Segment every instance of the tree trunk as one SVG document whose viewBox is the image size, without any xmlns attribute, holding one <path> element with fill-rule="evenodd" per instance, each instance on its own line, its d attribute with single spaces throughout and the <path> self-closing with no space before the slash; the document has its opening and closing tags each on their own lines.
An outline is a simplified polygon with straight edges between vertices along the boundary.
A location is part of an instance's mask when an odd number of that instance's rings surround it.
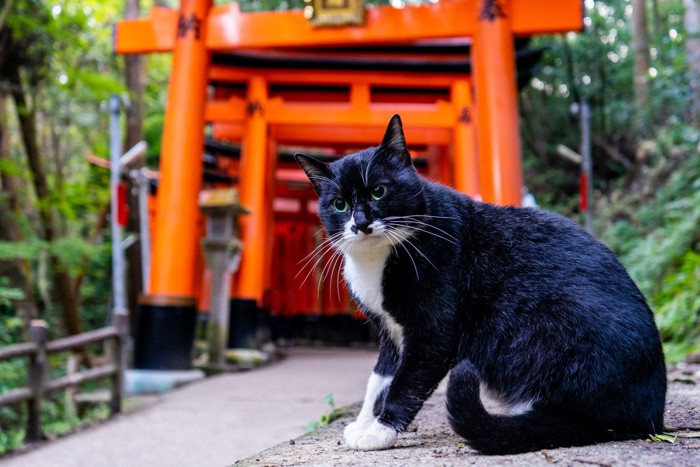
<svg viewBox="0 0 700 467">
<path fill-rule="evenodd" d="M 648 71 L 650 67 L 649 41 L 648 32 L 646 4 L 646 0 L 632 0 L 633 9 L 632 16 L 633 50 L 634 58 L 634 84 L 635 106 L 638 120 L 642 127 L 646 125 L 647 117 L 650 113 L 650 85 L 648 77 Z"/>
<path fill-rule="evenodd" d="M 125 79 L 130 101 L 127 110 L 127 125 L 125 139 L 125 148 L 131 148 L 144 138 L 143 121 L 143 94 L 145 86 L 145 57 L 141 55 L 127 55 L 124 57 L 125 63 Z M 136 316 L 135 312 L 138 302 L 138 298 L 144 291 L 142 286 L 143 280 L 141 265 L 142 260 L 141 249 L 141 239 L 131 245 L 127 251 L 127 269 L 128 287 L 127 291 L 132 333 L 136 331 Z M 127 226 L 128 231 L 138 234 L 140 219 L 138 195 L 133 183 L 129 180 L 128 192 L 129 216 Z M 140 10 L 140 0 L 127 0 L 125 8 L 125 19 L 139 18 Z"/>
<path fill-rule="evenodd" d="M 690 89 L 692 94 L 691 99 L 690 119 L 695 126 L 700 125 L 700 1 L 696 0 L 682 0 L 685 7 L 684 21 L 686 37 L 685 47 L 686 49 L 687 62 L 689 66 L 689 78 Z"/>
<path fill-rule="evenodd" d="M 131 147 L 143 139 L 143 95 L 145 84 L 145 57 L 140 54 L 135 55 L 125 55 L 125 77 L 126 85 L 129 91 L 129 96 L 130 102 L 127 111 L 127 119 L 126 144 L 127 148 Z M 135 19 L 139 17 L 140 11 L 140 0 L 126 0 L 125 13 L 125 19 Z"/>
<path fill-rule="evenodd" d="M 665 30 L 665 25 L 659 9 L 658 0 L 652 0 L 652 14 L 653 30 L 656 41 L 664 34 Z"/>
<path fill-rule="evenodd" d="M 15 302 L 16 315 L 22 319 L 28 330 L 28 323 L 33 319 L 38 318 L 38 310 L 30 274 L 28 261 L 19 259 L 0 261 L 0 277 L 8 277 L 8 287 L 20 289 L 23 293 L 23 298 Z M 21 234 L 16 221 L 16 216 L 20 215 L 20 209 L 18 196 L 20 183 L 17 178 L 0 171 L 0 189 L 5 199 L 0 200 L 0 240 L 4 241 L 15 242 L 21 241 Z M 7 107 L 7 94 L 0 89 L 0 160 L 10 158 L 10 146 Z"/>
<path fill-rule="evenodd" d="M 28 106 L 24 89 L 19 74 L 17 66 L 9 66 L 7 71 L 12 87 L 12 94 L 20 127 L 22 139 L 25 150 L 37 201 L 40 220 L 43 228 L 44 239 L 50 243 L 57 239 L 57 232 L 50 205 L 50 191 L 38 144 L 35 114 Z M 70 335 L 82 332 L 82 323 L 80 317 L 78 296 L 74 290 L 72 281 L 68 270 L 55 256 L 51 256 L 50 263 L 54 294 L 63 311 L 63 322 L 66 332 Z"/>
</svg>

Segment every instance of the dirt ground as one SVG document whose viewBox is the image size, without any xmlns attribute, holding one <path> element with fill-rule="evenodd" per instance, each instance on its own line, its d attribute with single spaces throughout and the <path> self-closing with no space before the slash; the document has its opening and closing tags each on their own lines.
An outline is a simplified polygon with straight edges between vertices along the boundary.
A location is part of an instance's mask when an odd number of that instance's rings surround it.
<svg viewBox="0 0 700 467">
<path fill-rule="evenodd" d="M 346 414 L 320 430 L 283 443 L 250 457 L 236 462 L 236 466 L 280 466 L 303 465 L 340 466 L 346 465 L 399 466 L 429 465 L 550 466 L 645 466 L 652 465 L 682 467 L 700 466 L 700 364 L 683 364 L 670 369 L 665 422 L 667 432 L 677 436 L 674 442 L 643 440 L 605 443 L 591 446 L 545 450 L 526 454 L 502 456 L 484 456 L 466 446 L 463 439 L 451 431 L 447 423 L 444 394 L 439 391 L 426 403 L 414 422 L 415 431 L 400 434 L 394 448 L 383 451 L 363 452 L 346 449 L 342 441 L 343 428 L 352 421 L 359 408 L 359 404 L 350 407 Z"/>
</svg>

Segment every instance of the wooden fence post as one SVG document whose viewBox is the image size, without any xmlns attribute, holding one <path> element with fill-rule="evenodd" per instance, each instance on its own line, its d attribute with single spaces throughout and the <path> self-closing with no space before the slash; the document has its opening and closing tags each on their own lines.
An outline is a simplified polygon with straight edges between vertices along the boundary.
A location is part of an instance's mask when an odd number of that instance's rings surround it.
<svg viewBox="0 0 700 467">
<path fill-rule="evenodd" d="M 127 341 L 129 333 L 129 315 L 121 313 L 113 313 L 113 326 L 116 327 L 118 334 L 114 341 L 114 346 L 113 353 L 115 361 L 115 372 L 112 378 L 112 395 L 110 405 L 111 416 L 121 412 L 121 408 L 124 390 L 124 373 L 126 369 L 127 359 Z"/>
<path fill-rule="evenodd" d="M 28 414 L 26 434 L 26 441 L 33 442 L 39 441 L 42 437 L 40 420 L 41 404 L 43 396 L 46 379 L 47 363 L 46 353 L 47 323 L 42 320 L 32 320 L 30 324 L 30 334 L 32 342 L 36 345 L 36 352 L 29 362 L 28 372 L 29 386 L 32 392 L 32 397 L 28 402 Z"/>
</svg>

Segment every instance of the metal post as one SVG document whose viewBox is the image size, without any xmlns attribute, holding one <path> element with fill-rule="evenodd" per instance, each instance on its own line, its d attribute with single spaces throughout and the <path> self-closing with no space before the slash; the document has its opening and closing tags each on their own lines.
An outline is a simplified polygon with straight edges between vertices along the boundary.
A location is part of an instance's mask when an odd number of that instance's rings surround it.
<svg viewBox="0 0 700 467">
<path fill-rule="evenodd" d="M 585 228 L 590 234 L 594 235 L 593 193 L 592 170 L 591 141 L 590 118 L 590 107 L 587 99 L 582 99 L 581 103 L 580 114 L 581 146 L 580 150 L 582 157 L 582 190 L 585 194 L 585 200 L 586 200 L 584 213 L 585 217 Z"/>
<path fill-rule="evenodd" d="M 151 252 L 151 247 L 149 223 L 148 203 L 149 189 L 150 191 L 149 182 L 145 168 L 141 168 L 137 171 L 136 178 L 136 182 L 138 190 L 139 223 L 142 266 L 142 271 L 143 289 L 144 293 L 149 293 L 150 280 Z"/>
<path fill-rule="evenodd" d="M 120 96 L 111 96 L 109 103 L 110 125 L 110 150 L 111 166 L 110 181 L 111 203 L 111 218 L 112 254 L 112 274 L 114 311 L 126 314 L 127 307 L 126 303 L 125 270 L 125 262 L 124 253 L 121 245 L 122 235 L 122 228 L 119 224 L 118 217 L 118 191 L 120 180 L 120 159 L 122 155 L 122 139 L 120 119 L 121 101 Z"/>
</svg>

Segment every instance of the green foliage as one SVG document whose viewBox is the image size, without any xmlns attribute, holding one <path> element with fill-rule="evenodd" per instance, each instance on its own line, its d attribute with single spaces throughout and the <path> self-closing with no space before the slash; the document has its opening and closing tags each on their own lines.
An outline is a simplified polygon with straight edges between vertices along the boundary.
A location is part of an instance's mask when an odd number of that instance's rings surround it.
<svg viewBox="0 0 700 467">
<path fill-rule="evenodd" d="M 89 409 L 84 413 L 80 417 L 70 409 L 68 409 L 70 403 L 66 399 L 64 392 L 60 396 L 50 399 L 42 405 L 42 412 L 41 416 L 43 432 L 47 437 L 52 438 L 64 435 L 76 430 L 77 428 L 86 423 L 107 418 L 109 414 L 109 408 L 103 404 Z"/>
<path fill-rule="evenodd" d="M 653 162 L 651 168 L 628 187 L 622 187 L 612 194 L 605 210 L 601 212 L 601 222 L 605 230 L 603 239 L 617 254 L 647 298 L 655 314 L 669 360 L 676 361 L 689 351 L 700 350 L 700 268 L 700 160 L 697 156 L 697 148 L 700 141 L 700 131 L 681 124 L 668 127 L 652 141 L 649 157 Z M 634 192 L 638 196 L 626 196 Z"/>
<path fill-rule="evenodd" d="M 144 106 L 146 110 L 144 120 L 144 136 L 148 146 L 146 161 L 149 167 L 158 168 L 158 164 L 161 150 L 164 117 L 167 99 L 167 93 L 171 62 L 171 57 L 164 55 L 149 55 L 147 59 L 147 65 L 149 72 L 149 79 L 146 84 L 146 88 L 144 94 Z"/>
<path fill-rule="evenodd" d="M 22 424 L 24 419 L 23 408 L 19 407 L 0 407 L 0 456 L 8 450 L 20 447 L 23 440 Z M 10 361 L 0 362 L 0 395 L 14 388 L 26 386 L 26 359 L 14 359 Z M 16 342 L 21 339 L 23 324 L 19 318 L 12 316 L 6 316 L 1 313 L 3 304 L 0 304 L 0 347 Z"/>
<path fill-rule="evenodd" d="M 7 287 L 7 278 L 0 277 L 0 306 L 8 307 L 12 305 L 12 302 L 16 300 L 20 300 L 24 298 L 24 294 L 22 290 L 17 288 Z"/>
<path fill-rule="evenodd" d="M 303 9 L 305 5 L 304 0 L 237 0 L 242 12 L 268 11 L 281 10 Z M 391 4 L 389 0 L 365 0 L 365 5 L 370 7 L 373 6 L 382 6 Z M 407 4 L 414 5 L 418 5 L 422 3 L 428 3 L 429 0 L 410 0 L 398 2 L 402 5 Z M 220 5 L 234 3 L 236 0 L 216 0 L 215 4 Z"/>
<path fill-rule="evenodd" d="M 691 250 L 686 252 L 679 262 L 679 267 L 665 276 L 659 291 L 653 298 L 652 304 L 656 311 L 657 322 L 665 342 L 666 353 L 672 361 L 682 358 L 688 352 L 700 350 L 700 345 L 697 340 L 700 335 L 700 276 L 700 255 L 695 251 Z"/>
<path fill-rule="evenodd" d="M 584 32 L 564 35 L 536 37 L 529 44 L 530 48 L 546 48 L 539 70 L 520 94 L 521 124 L 526 184 L 541 206 L 575 218 L 579 216 L 578 197 L 580 168 L 555 154 L 559 143 L 578 151 L 580 143 L 579 119 L 572 111 L 572 105 L 585 97 L 591 105 L 593 148 L 594 187 L 600 200 L 596 205 L 599 232 L 603 240 L 615 251 L 654 309 L 668 358 L 675 361 L 700 346 L 697 257 L 700 252 L 700 181 L 700 131 L 687 124 L 690 98 L 689 71 L 685 50 L 684 9 L 681 0 L 657 2 L 659 17 L 649 8 L 651 67 L 647 76 L 651 85 L 650 108 L 637 110 L 634 104 L 634 59 L 631 23 L 632 6 L 630 0 L 586 0 Z"/>
<path fill-rule="evenodd" d="M 648 76 L 651 84 L 651 108 L 637 114 L 634 107 L 634 78 L 631 21 L 631 4 L 629 0 L 598 0 L 585 2 L 585 31 L 561 36 L 536 36 L 529 44 L 529 48 L 545 48 L 545 52 L 534 77 L 520 94 L 521 120 L 526 185 L 543 206 L 566 215 L 577 215 L 578 167 L 556 155 L 556 147 L 561 143 L 577 151 L 580 143 L 579 119 L 571 111 L 572 104 L 585 97 L 591 105 L 594 179 L 595 188 L 604 191 L 611 190 L 617 180 L 630 169 L 610 154 L 622 155 L 629 165 L 634 165 L 638 142 L 650 135 L 650 128 L 673 125 L 686 119 L 689 109 L 689 77 L 684 45 L 683 7 L 680 0 L 661 2 L 659 21 L 654 23 L 650 40 L 652 68 Z"/>
<path fill-rule="evenodd" d="M 319 420 L 313 420 L 308 423 L 304 426 L 304 432 L 307 433 L 312 432 L 328 424 L 336 418 L 336 413 L 337 411 L 335 406 L 334 397 L 332 393 L 328 393 L 324 398 L 329 407 L 328 413 L 322 414 Z"/>
<path fill-rule="evenodd" d="M 15 302 L 31 294 L 37 297 L 39 316 L 48 322 L 51 338 L 62 336 L 62 313 L 52 292 L 49 258 L 55 257 L 73 278 L 80 277 L 81 318 L 86 329 L 101 327 L 106 324 L 110 292 L 110 251 L 108 231 L 99 222 L 109 198 L 109 170 L 88 165 L 86 156 L 90 154 L 106 157 L 109 153 L 108 115 L 102 110 L 102 102 L 111 95 L 124 93 L 121 58 L 112 53 L 112 27 L 124 8 L 123 0 L 82 0 L 78 2 L 35 0 L 14 0 L 0 38 L 11 40 L 8 46 L 0 40 L 0 89 L 5 100 L 8 92 L 17 88 L 7 70 L 18 65 L 29 108 L 36 124 L 38 145 L 51 196 L 43 202 L 55 221 L 55 240 L 49 243 L 39 239 L 44 238 L 37 214 L 37 203 L 13 105 L 7 105 L 7 122 L 9 133 L 9 150 L 0 156 L 0 173 L 19 179 L 17 193 L 0 192 L 0 211 L 16 224 L 21 242 L 0 241 L 0 263 L 19 259 L 28 274 L 27 291 L 11 287 L 6 277 L 0 277 L 0 346 L 21 342 L 27 325 L 15 310 Z M 83 421 L 104 417 L 107 410 L 104 406 L 77 416 L 66 402 L 63 393 L 57 393 L 43 405 L 42 422 L 46 434 L 51 437 L 72 430 Z M 24 407 L 0 407 L 0 454 L 20 446 L 26 421 Z M 0 363 L 0 393 L 27 385 L 26 358 Z M 51 357 L 53 377 L 65 375 L 66 355 Z M 101 385 L 84 385 L 86 391 Z"/>
<path fill-rule="evenodd" d="M 109 407 L 105 404 L 100 404 L 90 408 L 78 415 L 75 411 L 74 405 L 69 401 L 65 392 L 57 392 L 51 394 L 42 401 L 41 422 L 43 433 L 50 438 L 63 435 L 72 431 L 87 423 L 107 418 L 109 414 Z M 22 447 L 26 422 L 26 407 L 24 403 L 15 406 L 5 407 L 0 407 L 0 456 L 12 450 Z M 10 361 L 0 362 L 0 394 L 16 388 L 27 386 L 27 358 L 17 358 Z M 23 324 L 20 319 L 13 317 L 7 318 L 0 316 L 0 346 L 20 341 Z M 48 373 L 48 378 L 53 379 L 65 376 L 68 354 L 51 354 L 49 359 L 50 365 Z M 110 383 L 104 381 L 86 383 L 81 387 L 81 391 L 90 392 L 102 388 L 108 388 Z"/>
</svg>

